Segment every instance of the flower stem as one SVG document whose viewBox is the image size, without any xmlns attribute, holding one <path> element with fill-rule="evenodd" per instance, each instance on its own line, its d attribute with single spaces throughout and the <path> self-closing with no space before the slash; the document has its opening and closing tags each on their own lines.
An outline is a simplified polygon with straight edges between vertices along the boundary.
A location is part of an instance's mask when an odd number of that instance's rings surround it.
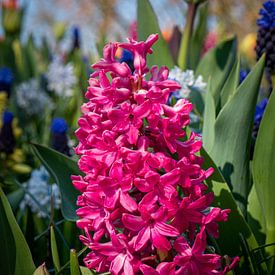
<svg viewBox="0 0 275 275">
<path fill-rule="evenodd" d="M 179 67 L 183 70 L 187 70 L 187 59 L 190 46 L 191 37 L 192 37 L 193 28 L 196 12 L 198 7 L 198 3 L 189 3 L 188 6 L 187 17 L 185 26 L 181 42 L 181 44 L 178 59 L 178 63 Z"/>
</svg>

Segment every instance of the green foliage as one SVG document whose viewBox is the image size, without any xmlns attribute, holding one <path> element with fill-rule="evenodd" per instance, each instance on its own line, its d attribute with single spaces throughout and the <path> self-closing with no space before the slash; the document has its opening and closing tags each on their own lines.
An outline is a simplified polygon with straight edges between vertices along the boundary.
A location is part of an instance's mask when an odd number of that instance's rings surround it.
<svg viewBox="0 0 275 275">
<path fill-rule="evenodd" d="M 207 169 L 212 166 L 216 171 L 206 181 L 209 188 L 215 195 L 213 206 L 219 207 L 222 209 L 230 209 L 231 211 L 227 222 L 219 223 L 219 227 L 220 237 L 216 240 L 218 247 L 219 251 L 223 254 L 231 256 L 243 255 L 240 264 L 240 270 L 247 271 L 248 266 L 246 261 L 252 261 L 248 252 L 253 249 L 258 247 L 258 244 L 256 240 L 250 227 L 246 221 L 232 194 L 221 173 L 217 166 L 206 151 L 202 147 L 201 154 L 204 158 L 203 168 Z M 244 239 L 248 247 L 249 251 L 244 251 L 242 239 Z M 265 270 L 265 266 L 259 266 L 259 270 Z"/>
<path fill-rule="evenodd" d="M 146 40 L 150 34 L 158 33 L 159 39 L 157 43 L 153 46 L 154 54 L 147 57 L 147 63 L 150 67 L 154 65 L 162 66 L 163 65 L 167 66 L 170 70 L 174 65 L 173 59 L 172 57 L 167 44 L 163 38 L 158 24 L 157 18 L 149 1 L 150 0 L 138 0 L 137 4 L 138 8 L 137 13 L 138 30 L 138 34 L 139 40 Z"/>
<path fill-rule="evenodd" d="M 275 243 L 275 204 L 274 195 L 275 163 L 275 157 L 274 153 L 275 147 L 275 126 L 274 122 L 275 112 L 275 94 L 274 90 L 273 90 L 267 106 L 261 123 L 256 142 L 255 147 L 254 156 L 252 166 L 253 178 L 255 187 L 261 208 L 263 214 L 265 218 L 265 224 L 262 224 L 262 228 L 266 228 L 266 244 Z M 275 246 L 273 245 L 266 249 L 268 253 L 274 257 L 275 253 Z M 271 272 L 275 272 L 275 267 L 273 261 L 273 268 L 271 265 Z"/>
<path fill-rule="evenodd" d="M 264 56 L 257 64 L 241 85 L 237 89 L 222 108 L 215 121 L 214 129 L 214 133 L 209 134 L 205 137 L 206 141 L 207 149 L 212 157 L 220 168 L 227 182 L 233 190 L 234 195 L 244 213 L 246 212 L 247 200 L 250 189 L 250 174 L 249 170 L 250 152 L 252 125 L 258 92 L 262 77 L 264 66 Z M 211 109 L 211 117 L 206 111 L 205 114 L 204 121 L 208 121 L 209 118 L 213 124 L 213 103 L 209 107 L 207 106 L 208 102 L 206 100 L 206 110 Z M 211 80 L 211 87 L 213 82 Z"/>
<path fill-rule="evenodd" d="M 236 38 L 233 38 L 220 43 L 216 47 L 210 50 L 205 55 L 199 64 L 196 70 L 196 76 L 202 75 L 204 80 L 207 81 L 210 79 L 212 84 L 209 90 L 213 96 L 216 108 L 218 109 L 220 92 L 228 77 L 236 59 L 236 55 L 237 43 Z"/>
<path fill-rule="evenodd" d="M 53 262 L 56 271 L 57 273 L 60 269 L 60 263 L 58 251 L 56 240 L 54 229 L 54 228 L 52 225 L 50 228 L 50 239 L 51 247 L 51 251 Z"/>
<path fill-rule="evenodd" d="M 71 249 L 70 252 L 70 274 L 73 275 L 81 275 L 80 266 L 79 268 L 78 258 L 75 250 L 73 249 Z"/>
<path fill-rule="evenodd" d="M 207 30 L 208 7 L 208 5 L 206 4 L 200 6 L 198 12 L 198 23 L 192 35 L 190 43 L 190 48 L 188 58 L 188 68 L 195 70 L 200 60 L 203 46 L 204 40 L 206 36 Z"/>
<path fill-rule="evenodd" d="M 0 247 L 3 252 L 0 258 L 0 274 L 28 275 L 34 272 L 35 268 L 29 248 L 21 231 L 15 219 L 8 201 L 0 187 L 0 237 Z"/>
<path fill-rule="evenodd" d="M 38 144 L 32 144 L 33 151 L 49 172 L 55 180 L 58 185 L 60 189 L 61 197 L 61 210 L 63 215 L 65 219 L 72 221 L 77 221 L 76 210 L 76 203 L 77 197 L 79 193 L 73 186 L 71 180 L 71 175 L 77 175 L 81 174 L 78 168 L 76 161 L 54 150 Z"/>
</svg>

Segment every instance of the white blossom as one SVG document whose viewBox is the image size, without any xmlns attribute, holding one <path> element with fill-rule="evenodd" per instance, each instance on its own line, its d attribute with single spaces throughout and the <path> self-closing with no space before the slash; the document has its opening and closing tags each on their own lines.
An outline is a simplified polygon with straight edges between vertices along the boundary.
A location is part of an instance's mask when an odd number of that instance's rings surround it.
<svg viewBox="0 0 275 275">
<path fill-rule="evenodd" d="M 24 82 L 17 87 L 16 90 L 16 102 L 18 106 L 26 112 L 26 114 L 31 115 L 42 115 L 40 114 L 45 112 L 45 108 L 52 109 L 53 105 L 51 98 L 41 88 L 37 79 L 31 79 L 28 81 Z"/>
<path fill-rule="evenodd" d="M 190 88 L 194 88 L 199 90 L 203 92 L 207 85 L 203 80 L 202 76 L 200 75 L 196 78 L 195 79 L 194 72 L 191 70 L 182 71 L 179 67 L 175 66 L 174 68 L 170 70 L 169 75 L 169 79 L 177 81 L 181 86 L 181 90 L 179 92 L 179 96 L 182 98 L 188 98 L 190 94 L 191 90 Z"/>
<path fill-rule="evenodd" d="M 59 209 L 61 202 L 59 188 L 56 184 L 49 184 L 49 175 L 46 169 L 42 165 L 40 168 L 33 171 L 30 178 L 27 182 L 23 183 L 23 185 L 26 191 L 23 199 L 20 204 L 20 209 L 24 210 L 28 205 L 32 212 L 43 218 L 50 214 L 51 206 L 51 196 L 53 199 L 53 204 L 55 209 Z"/>
<path fill-rule="evenodd" d="M 68 97 L 72 96 L 73 92 L 73 87 L 76 83 L 76 77 L 74 73 L 74 69 L 72 64 L 69 63 L 65 65 L 59 58 L 54 58 L 50 65 L 49 65 L 47 74 L 46 74 L 48 82 L 48 89 L 56 93 L 56 95 L 61 96 Z"/>
</svg>

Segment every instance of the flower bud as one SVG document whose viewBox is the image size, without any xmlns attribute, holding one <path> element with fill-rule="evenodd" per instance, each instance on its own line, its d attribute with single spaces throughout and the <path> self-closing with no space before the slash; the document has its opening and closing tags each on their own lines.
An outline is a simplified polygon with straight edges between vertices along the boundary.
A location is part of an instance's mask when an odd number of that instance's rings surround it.
<svg viewBox="0 0 275 275">
<path fill-rule="evenodd" d="M 23 10 L 21 9 L 10 7 L 3 7 L 3 16 L 2 18 L 3 22 L 3 27 L 6 35 L 17 35 L 20 33 L 22 20 L 23 14 Z"/>
</svg>

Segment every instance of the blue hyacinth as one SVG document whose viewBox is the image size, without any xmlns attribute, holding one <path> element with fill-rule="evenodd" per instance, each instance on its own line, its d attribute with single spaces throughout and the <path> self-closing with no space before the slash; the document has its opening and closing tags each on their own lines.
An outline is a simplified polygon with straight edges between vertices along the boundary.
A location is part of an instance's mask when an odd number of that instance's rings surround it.
<svg viewBox="0 0 275 275">
<path fill-rule="evenodd" d="M 54 118 L 51 125 L 51 131 L 56 134 L 59 133 L 57 134 L 62 134 L 66 133 L 66 132 L 68 128 L 67 122 L 62 118 Z"/>
<path fill-rule="evenodd" d="M 239 83 L 242 83 L 248 75 L 250 71 L 248 68 L 248 70 L 242 69 L 240 71 L 240 78 Z"/>
<path fill-rule="evenodd" d="M 13 80 L 14 79 L 12 71 L 7 67 L 4 67 L 0 68 L 0 92 L 3 91 L 8 93 L 9 96 L 10 92 L 10 91 Z"/>
<path fill-rule="evenodd" d="M 256 123 L 261 121 L 262 118 L 267 104 L 268 103 L 268 99 L 266 98 L 262 100 L 256 107 L 255 113 L 254 116 L 254 120 Z"/>
<path fill-rule="evenodd" d="M 260 9 L 259 14 L 261 16 L 257 21 L 258 26 L 266 28 L 275 27 L 275 1 L 273 0 L 266 0 L 268 1 L 264 2 L 263 7 Z"/>
<path fill-rule="evenodd" d="M 52 134 L 52 141 L 51 139 L 52 148 L 59 152 L 68 156 L 71 156 L 71 151 L 68 145 L 68 140 L 66 132 L 67 132 L 68 126 L 66 122 L 63 118 L 54 118 L 52 122 L 51 128 Z"/>
</svg>

